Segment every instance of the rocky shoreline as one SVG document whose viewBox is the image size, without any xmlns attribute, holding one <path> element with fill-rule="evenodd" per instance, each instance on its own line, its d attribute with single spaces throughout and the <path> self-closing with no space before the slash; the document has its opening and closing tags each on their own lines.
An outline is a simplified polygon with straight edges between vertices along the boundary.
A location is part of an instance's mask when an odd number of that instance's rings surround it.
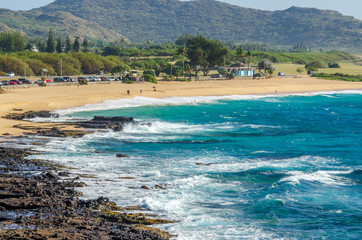
<svg viewBox="0 0 362 240">
<path fill-rule="evenodd" d="M 81 200 L 82 193 L 73 188 L 78 187 L 86 187 L 79 177 L 73 178 L 67 171 L 65 167 L 57 165 L 49 161 L 31 159 L 31 154 L 38 154 L 29 149 L 23 149 L 4 147 L 0 147 L 0 239 L 125 239 L 151 239 L 160 240 L 173 238 L 170 234 L 159 229 L 150 227 L 152 225 L 174 223 L 167 220 L 154 218 L 154 216 L 147 214 L 147 210 L 136 207 L 129 207 L 123 208 L 110 201 L 105 197 L 101 197 L 95 200 Z M 90 132 L 94 129 L 112 129 L 116 131 L 120 131 L 125 123 L 134 122 L 132 118 L 115 117 L 117 118 L 94 117 L 93 121 L 70 123 L 75 126 L 89 130 L 63 130 L 61 126 L 54 126 L 49 129 L 34 128 L 33 134 L 46 136 L 69 137 L 79 137 Z M 50 116 L 43 112 L 38 115 L 33 112 L 10 115 L 6 118 L 14 117 L 21 119 L 37 116 Z M 128 210 L 134 210 L 130 214 Z"/>
</svg>

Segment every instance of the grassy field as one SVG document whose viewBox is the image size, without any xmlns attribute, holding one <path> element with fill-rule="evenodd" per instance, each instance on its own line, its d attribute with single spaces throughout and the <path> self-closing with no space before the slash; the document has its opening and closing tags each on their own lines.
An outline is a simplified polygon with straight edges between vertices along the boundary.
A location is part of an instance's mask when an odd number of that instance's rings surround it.
<svg viewBox="0 0 362 240">
<path fill-rule="evenodd" d="M 317 72 L 324 73 L 339 73 L 350 74 L 355 75 L 362 74 L 362 65 L 357 65 L 353 63 L 340 63 L 341 68 L 322 68 Z M 306 74 L 305 70 L 304 65 L 292 64 L 286 63 L 282 63 L 284 64 L 274 64 L 275 69 L 276 69 L 274 74 L 276 74 L 279 72 L 283 72 L 288 75 L 296 75 L 298 74 L 296 70 L 298 68 L 303 68 L 304 70 L 305 71 L 301 74 Z"/>
</svg>

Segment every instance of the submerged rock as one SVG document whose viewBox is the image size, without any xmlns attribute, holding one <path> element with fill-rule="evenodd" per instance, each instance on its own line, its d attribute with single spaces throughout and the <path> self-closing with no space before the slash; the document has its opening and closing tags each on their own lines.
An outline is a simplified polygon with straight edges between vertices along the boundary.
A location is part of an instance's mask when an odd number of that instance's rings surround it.
<svg viewBox="0 0 362 240">
<path fill-rule="evenodd" d="M 36 118 L 51 118 L 51 117 L 55 118 L 59 117 L 59 114 L 55 114 L 50 112 L 51 111 L 27 111 L 29 112 L 19 113 L 10 113 L 4 116 L 4 118 L 9 119 L 16 120 L 20 120 Z"/>
<path fill-rule="evenodd" d="M 92 120 L 83 122 L 78 122 L 74 124 L 84 128 L 91 129 L 110 129 L 116 131 L 122 131 L 125 123 L 135 123 L 134 119 L 133 118 L 123 117 L 122 116 L 116 117 L 111 117 L 95 116 Z"/>
</svg>

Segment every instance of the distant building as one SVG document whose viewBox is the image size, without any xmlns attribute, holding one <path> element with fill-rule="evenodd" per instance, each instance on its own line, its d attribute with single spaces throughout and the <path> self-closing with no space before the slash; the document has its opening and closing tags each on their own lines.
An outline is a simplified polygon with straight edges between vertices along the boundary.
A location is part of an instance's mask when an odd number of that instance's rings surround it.
<svg viewBox="0 0 362 240">
<path fill-rule="evenodd" d="M 235 76 L 254 76 L 255 72 L 256 72 L 256 68 L 254 67 L 226 67 L 224 69 Z"/>
<path fill-rule="evenodd" d="M 31 52 L 38 53 L 39 51 L 39 50 L 36 45 L 32 45 L 31 49 L 30 50 Z"/>
</svg>

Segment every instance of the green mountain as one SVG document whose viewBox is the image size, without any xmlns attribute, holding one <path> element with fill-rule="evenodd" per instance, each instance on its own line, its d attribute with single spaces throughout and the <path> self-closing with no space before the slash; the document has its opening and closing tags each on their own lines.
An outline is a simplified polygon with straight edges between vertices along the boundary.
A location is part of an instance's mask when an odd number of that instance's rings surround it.
<svg viewBox="0 0 362 240">
<path fill-rule="evenodd" d="M 47 16 L 53 14 L 54 21 L 58 21 L 55 16 L 59 16 L 59 12 L 64 14 L 69 13 L 80 21 L 81 18 L 87 23 L 98 27 L 99 31 L 111 31 L 120 34 L 135 42 L 142 42 L 148 40 L 155 42 L 173 41 L 182 34 L 195 34 L 199 33 L 217 39 L 237 42 L 259 42 L 266 43 L 276 46 L 291 46 L 298 42 L 302 42 L 309 47 L 313 48 L 344 49 L 362 51 L 362 21 L 349 16 L 345 16 L 335 11 L 293 7 L 282 11 L 264 11 L 240 7 L 212 0 L 181 1 L 177 0 L 58 0 L 44 7 L 28 12 L 12 13 L 21 15 L 36 14 Z M 17 28 L 29 34 L 23 22 Z M 0 23 L 12 28 L 4 19 L 0 16 Z M 73 23 L 70 27 L 62 23 L 58 26 L 73 28 L 78 25 Z"/>
<path fill-rule="evenodd" d="M 51 27 L 57 36 L 64 36 L 68 35 L 73 38 L 77 36 L 86 36 L 90 39 L 101 40 L 109 42 L 110 41 L 114 41 L 125 36 L 111 30 L 103 28 L 99 24 L 85 20 L 75 16 L 68 12 L 63 12 L 59 11 L 47 13 L 43 13 L 39 11 L 13 11 L 5 9 L 0 9 L 0 30 L 3 31 L 14 30 L 19 31 L 31 37 L 47 37 Z"/>
</svg>

